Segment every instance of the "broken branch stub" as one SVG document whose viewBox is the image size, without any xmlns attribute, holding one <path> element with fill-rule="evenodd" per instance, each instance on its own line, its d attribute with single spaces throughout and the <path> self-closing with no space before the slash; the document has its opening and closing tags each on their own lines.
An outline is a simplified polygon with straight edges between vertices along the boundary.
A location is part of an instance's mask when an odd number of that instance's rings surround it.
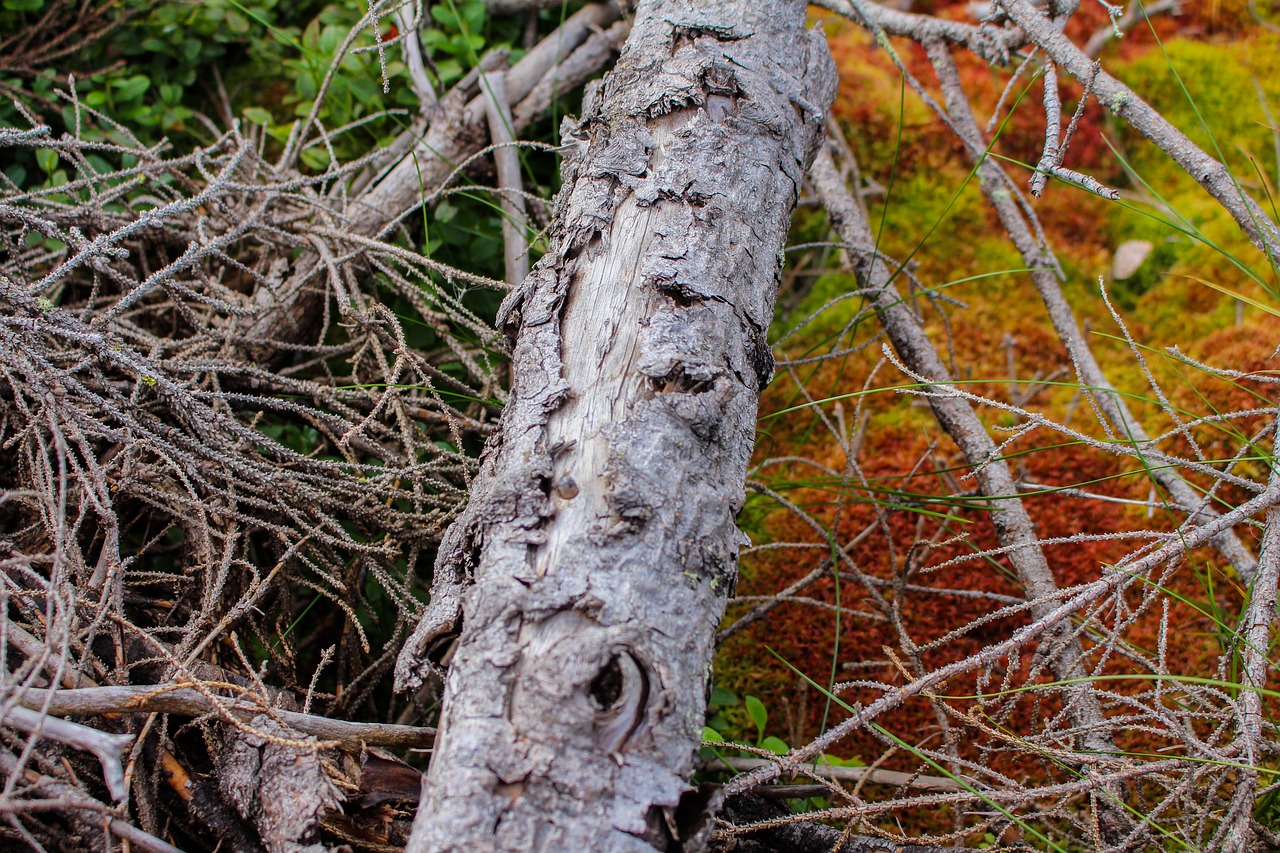
<svg viewBox="0 0 1280 853">
<path fill-rule="evenodd" d="M 621 62 L 589 96 L 572 141 L 549 250 L 500 315 L 513 339 L 512 389 L 499 436 L 492 438 L 467 509 L 446 535 L 436 566 L 432 602 L 396 667 L 398 685 L 411 688 L 428 671 L 431 646 L 462 628 L 447 681 L 441 727 L 409 850 L 663 850 L 680 832 L 673 819 L 699 744 L 714 633 L 735 580 L 740 534 L 733 519 L 741 505 L 760 389 L 773 373 L 766 335 L 779 277 L 779 256 L 803 174 L 817 147 L 837 81 L 822 33 L 806 33 L 804 2 L 641 2 Z"/>
</svg>

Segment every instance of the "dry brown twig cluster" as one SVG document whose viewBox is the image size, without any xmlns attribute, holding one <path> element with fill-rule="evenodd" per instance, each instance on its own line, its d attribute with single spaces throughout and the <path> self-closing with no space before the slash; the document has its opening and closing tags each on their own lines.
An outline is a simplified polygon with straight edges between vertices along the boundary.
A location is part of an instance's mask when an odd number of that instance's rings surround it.
<svg viewBox="0 0 1280 853">
<path fill-rule="evenodd" d="M 166 836 L 216 831 L 246 849 L 292 850 L 324 829 L 363 850 L 403 841 L 406 811 L 382 811 L 363 824 L 334 816 L 341 798 L 365 815 L 416 790 L 417 773 L 370 747 L 427 746 L 433 732 L 413 725 L 439 685 L 429 684 L 399 707 L 387 701 L 390 668 L 422 608 L 416 591 L 441 533 L 463 503 L 476 462 L 460 449 L 491 433 L 504 396 L 498 334 L 465 305 L 466 290 L 508 286 L 419 256 L 396 230 L 406 214 L 458 188 L 469 165 L 498 146 L 501 203 L 514 220 L 532 203 L 502 154 L 555 97 L 593 76 L 627 36 L 617 8 L 591 4 L 509 69 L 500 54 L 436 101 L 395 146 L 315 176 L 297 167 L 298 152 L 341 133 L 309 118 L 273 163 L 262 135 L 235 127 L 204 148 L 177 156 L 149 149 L 65 90 L 81 125 L 112 130 L 116 144 L 53 136 L 41 124 L 0 130 L 0 147 L 54 150 L 73 180 L 49 191 L 0 186 L 0 660 L 0 809 L 8 836 L 37 848 L 130 846 L 172 851 Z M 831 820 L 783 843 L 856 849 L 935 849 L 1005 832 L 1088 849 L 1149 849 L 1169 842 L 1237 852 L 1280 841 L 1252 815 L 1259 798 L 1275 789 L 1276 736 L 1265 707 L 1280 550 L 1280 478 L 1269 462 L 1278 411 L 1267 406 L 1190 421 L 1153 389 L 1172 428 L 1148 437 L 1099 368 L 1058 285 L 1059 271 L 1022 189 L 991 159 L 951 56 L 964 49 L 1000 65 L 1028 50 L 1040 53 L 1200 179 L 1269 258 L 1280 253 L 1276 226 L 1226 172 L 1060 33 L 1073 3 L 996 0 L 989 21 L 964 23 L 904 12 L 863 0 L 823 0 L 882 38 L 909 38 L 927 49 L 942 101 L 911 81 L 968 149 L 984 192 L 1025 263 L 1095 415 L 1097 429 L 1075 427 L 952 383 L 947 359 L 901 291 L 901 267 L 879 254 L 860 201 L 846 184 L 857 168 L 836 127 L 809 177 L 888 342 L 884 355 L 914 383 L 974 474 L 965 484 L 999 505 L 997 545 L 965 558 L 1008 562 L 1027 599 L 928 585 L 928 547 L 886 578 L 849 557 L 865 535 L 894 540 L 885 514 L 859 536 L 827 549 L 824 523 L 791 504 L 815 535 L 789 546 L 814 570 L 721 631 L 722 640 L 795 600 L 833 571 L 863 589 L 871 617 L 893 627 L 900 648 L 868 665 L 895 668 L 896 676 L 837 684 L 836 694 L 873 687 L 881 696 L 786 757 L 747 762 L 717 796 L 759 794 L 783 776 L 807 776 L 832 806 L 800 818 L 731 798 L 722 843 L 797 831 L 797 821 Z M 1014 439 L 1039 430 L 1148 467 L 1180 517 L 1177 527 L 1130 534 L 1135 549 L 1087 583 L 1063 587 L 1019 499 L 1020 482 L 978 414 L 995 408 L 1014 417 Z M 1168 578 L 1200 547 L 1215 547 L 1253 591 L 1216 678 L 1188 682 L 1169 667 Z M 991 606 L 985 617 L 941 637 L 914 637 L 901 617 L 905 600 L 974 595 Z M 886 756 L 910 756 L 918 771 L 823 772 L 810 762 L 854 731 L 879 730 Z M 907 744 L 874 725 L 917 699 L 936 709 L 937 739 Z M 884 832 L 891 819 L 949 809 L 954 830 L 908 846 Z M 1248 429 L 1229 464 L 1211 464 L 1194 445 L 1198 428 L 1229 422 Z M 1107 188 L 1063 166 L 1072 130 L 1050 120 L 1042 172 L 1103 194 Z M 933 652 L 1005 618 L 1023 625 L 973 655 L 931 667 Z M 1115 735 L 1139 728 L 1164 745 L 1157 757 L 1118 754 Z M 863 476 L 847 425 L 823 421 L 847 454 L 847 468 L 829 474 L 857 484 Z M 1142 651 L 1126 638 L 1139 617 L 1161 613 L 1158 648 Z M 410 347 L 393 297 L 434 333 L 432 349 Z M 1030 757 L 1043 773 L 1014 779 L 976 756 Z M 529 250 L 521 228 L 508 229 L 508 279 L 518 282 Z M 328 601 L 326 625 L 304 625 L 297 601 Z M 1003 726 L 1029 704 L 1038 710 L 1032 731 Z M 1100 677 L 1123 671 L 1149 685 L 1125 690 Z M 1221 513 L 1209 506 L 1227 488 L 1247 496 Z M 90 153 L 115 164 L 106 174 L 89 165 Z M 1051 88 L 1044 105 L 1052 120 L 1061 107 Z M 323 453 L 297 449 L 302 430 Z M 1263 455 L 1262 474 L 1238 462 Z M 1231 364 L 1203 368 L 1232 377 Z"/>
</svg>

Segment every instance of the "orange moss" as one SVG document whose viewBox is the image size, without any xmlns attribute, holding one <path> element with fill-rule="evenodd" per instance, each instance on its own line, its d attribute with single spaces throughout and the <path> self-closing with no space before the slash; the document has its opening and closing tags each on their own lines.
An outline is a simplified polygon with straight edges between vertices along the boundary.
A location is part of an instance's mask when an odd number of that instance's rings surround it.
<svg viewBox="0 0 1280 853">
<path fill-rule="evenodd" d="M 797 463 L 772 466 L 757 476 L 809 514 L 819 529 L 757 495 L 749 506 L 755 541 L 809 546 L 754 551 L 743 559 L 739 596 L 770 596 L 830 561 L 827 535 L 844 545 L 871 531 L 849 550 L 849 559 L 875 582 L 869 587 L 831 570 L 799 594 L 842 611 L 786 602 L 724 645 L 718 665 L 720 683 L 760 697 L 771 711 L 771 731 L 796 746 L 848 716 L 770 653 L 822 684 L 835 680 L 864 679 L 891 686 L 906 683 L 914 661 L 882 609 L 894 603 L 893 580 L 912 559 L 923 558 L 899 604 L 903 630 L 918 647 L 981 619 L 1001 605 L 994 600 L 926 592 L 930 589 L 973 590 L 1017 598 L 1022 594 L 1007 560 L 971 560 L 931 572 L 927 568 L 997 545 L 990 509 L 963 495 L 976 489 L 963 460 L 918 399 L 887 390 L 843 399 L 839 419 L 831 401 L 763 421 L 757 458 L 799 455 L 836 473 Z M 974 186 L 956 194 L 970 166 L 962 149 L 910 92 L 900 108 L 901 78 L 888 56 L 855 26 L 838 23 L 828 28 L 843 85 L 835 111 L 871 180 L 887 185 L 895 155 L 898 165 L 883 236 L 883 250 L 904 258 L 941 221 L 912 261 L 924 287 L 1022 264 Z M 1008 449 L 1010 467 L 1027 486 L 1024 501 L 1042 539 L 1172 530 L 1180 517 L 1116 501 L 1147 501 L 1152 483 L 1136 463 L 1044 432 L 1031 435 Z M 1095 614 L 1107 628 L 1122 623 L 1122 637 L 1139 655 L 1156 656 L 1164 635 L 1167 670 L 1214 678 L 1244 600 L 1242 591 L 1212 552 L 1196 553 L 1167 577 L 1135 581 L 1121 608 Z M 1025 273 L 980 279 L 941 291 L 966 305 L 946 308 L 959 379 L 984 381 L 968 388 L 1002 401 L 1026 386 L 1011 386 L 1005 335 L 1010 332 L 1016 378 L 1076 377 Z M 1243 327 L 1223 329 L 1225 296 L 1185 279 L 1155 277 L 1148 291 L 1133 288 L 1129 328 L 1145 344 L 1154 332 L 1190 330 L 1178 339 L 1193 356 L 1241 370 L 1279 370 L 1274 319 L 1251 314 Z M 858 307 L 852 299 L 783 347 L 793 356 L 866 342 L 858 352 L 778 378 L 761 399 L 763 415 L 804 404 L 796 380 L 818 401 L 861 392 L 882 354 L 874 320 L 834 341 Z M 1119 240 L 1151 235 L 1119 234 L 1105 201 L 1074 188 L 1052 183 L 1036 208 L 1069 276 L 1071 298 L 1094 292 Z M 1044 546 L 1060 587 L 1088 583 L 1143 540 L 1094 539 Z M 1097 104 L 1090 104 L 1067 156 L 1067 165 L 1121 187 L 1127 180 L 1102 136 L 1112 121 Z M 1275 400 L 1275 390 L 1252 381 L 1233 384 L 1203 376 L 1170 392 L 1176 406 L 1198 412 L 1263 405 L 1251 393 Z M 1244 0 L 1187 6 L 1182 17 L 1163 16 L 1154 22 L 1162 40 L 1193 31 L 1224 38 L 1234 31 Z M 926 670 L 967 657 L 1026 624 L 1026 614 L 1013 612 L 919 654 Z M 1037 82 L 997 141 L 1000 154 L 1035 163 L 1045 132 Z M 1061 772 L 970 728 L 960 740 L 961 753 L 1012 774 Z M 1054 693 L 1011 696 L 996 725 L 1027 737 L 1062 709 Z M 877 721 L 909 742 L 937 744 L 937 708 L 920 696 Z M 962 53 L 956 64 L 977 109 L 993 105 L 1009 77 Z M 1117 385 L 1140 393 L 1146 383 L 1122 342 L 1091 338 Z M 855 474 L 816 410 L 851 431 L 859 404 L 870 416 Z M 984 690 L 996 691 L 1007 668 L 1017 686 L 1037 664 L 1031 647 L 994 667 Z M 1174 734 L 1133 730 L 1122 735 L 1120 748 L 1152 753 L 1179 745 Z M 942 687 L 956 713 L 986 714 L 974 699 L 975 675 Z M 1154 48 L 1151 31 L 1142 23 L 1105 55 L 1131 59 Z M 1063 419 L 1074 389 L 1048 386 L 1028 405 Z M 1084 4 L 1068 32 L 1079 44 L 1106 21 L 1100 5 Z M 885 749 L 873 734 L 863 730 L 832 751 L 872 759 Z M 1240 441 L 1208 427 L 1196 433 L 1208 455 L 1232 453 Z M 853 281 L 833 273 L 796 313 L 803 315 Z M 927 88 L 935 84 L 920 50 L 901 45 L 898 53 Z M 913 11 L 966 16 L 961 0 L 919 0 Z M 1114 653 L 1104 663 L 1108 675 L 1142 676 L 1142 668 L 1130 658 Z M 946 328 L 933 308 L 923 309 L 926 325 L 944 353 Z M 883 694 L 870 687 L 844 690 L 841 700 L 868 704 Z M 1073 427 L 1097 431 L 1086 403 L 1076 399 Z M 1107 685 L 1123 696 L 1149 688 L 1150 682 L 1139 677 Z M 872 382 L 880 390 L 902 384 L 906 378 L 885 366 Z M 1068 117 L 1082 88 L 1064 76 L 1060 83 Z M 1215 261 L 1188 254 L 1175 262 L 1220 273 Z M 992 425 L 1013 425 L 1008 414 L 985 408 L 978 414 Z M 1096 297 L 1080 310 L 1114 328 Z M 1161 380 L 1176 378 L 1169 364 L 1148 355 Z M 1231 242 L 1215 220 L 1205 226 L 1219 246 Z M 901 751 L 888 766 L 916 770 L 917 762 Z M 877 225 L 884 198 L 867 199 Z M 1163 585 L 1156 607 L 1149 596 L 1157 582 Z M 726 625 L 749 608 L 736 603 Z M 1156 408 L 1134 405 L 1145 420 Z M 1064 494 L 1073 487 L 1094 497 Z M 1097 632 L 1082 634 L 1087 649 Z"/>
<path fill-rule="evenodd" d="M 773 708 L 788 707 L 790 743 L 801 743 L 847 716 L 775 659 L 769 650 L 823 685 L 831 675 L 833 653 L 838 653 L 836 680 L 867 678 L 887 684 L 903 683 L 906 676 L 888 664 L 890 653 L 909 665 L 910 659 L 889 622 L 874 618 L 881 613 L 868 590 L 847 575 L 840 582 L 840 647 L 836 652 L 836 613 L 799 603 L 781 605 L 763 622 L 734 638 L 722 652 L 738 672 L 750 672 L 750 690 Z M 849 554 L 860 570 L 872 577 L 890 581 L 911 556 L 913 547 L 942 527 L 965 538 L 929 551 L 926 565 L 936 565 L 974 550 L 996 547 L 995 535 L 986 510 L 949 508 L 941 499 L 957 486 L 957 458 L 931 451 L 928 438 L 918 433 L 883 431 L 870 437 L 863 472 L 873 486 L 935 496 L 936 504 L 921 496 L 915 509 L 886 506 L 882 522 L 887 532 L 868 537 Z M 1126 478 L 1115 479 L 1117 460 L 1081 445 L 1057 446 L 1039 441 L 1014 463 L 1026 479 L 1049 487 L 1078 485 L 1100 495 L 1131 498 L 1146 493 L 1145 483 Z M 1098 499 L 1084 499 L 1048 490 L 1025 500 L 1043 538 L 1068 537 L 1082 532 L 1109 534 L 1145 529 L 1152 523 L 1142 512 Z M 999 605 L 979 599 L 908 592 L 901 605 L 902 624 L 914 643 L 921 646 L 988 614 Z M 1223 629 L 1193 606 L 1175 600 L 1167 614 L 1178 641 L 1165 651 L 1169 666 L 1179 673 L 1213 675 Z M 789 494 L 847 542 L 877 520 L 876 506 L 865 498 L 880 496 L 849 484 L 843 492 L 806 487 Z M 826 549 L 758 552 L 745 560 L 739 595 L 768 595 L 805 576 L 830 556 Z M 1090 581 L 1131 546 L 1122 541 L 1089 541 L 1045 548 L 1056 576 L 1063 587 Z M 914 573 L 909 583 L 926 587 L 982 590 L 1009 596 L 1020 595 L 1007 565 L 976 560 L 935 572 Z M 994 620 L 922 656 L 923 667 L 933 668 L 970 655 L 1009 636 L 1026 618 L 1015 615 Z M 936 712 L 927 699 L 919 697 L 878 721 L 916 743 L 937 727 Z M 1001 724 L 1025 735 L 1050 715 L 1052 701 L 1028 696 L 1013 702 Z M 1155 654 L 1163 613 L 1150 609 L 1125 630 L 1125 639 L 1136 648 Z M 822 544 L 813 530 L 791 514 L 779 513 L 768 520 L 771 539 Z M 1185 566 L 1166 582 L 1174 594 L 1190 602 L 1203 601 L 1206 591 L 1196 569 Z M 883 745 L 869 732 L 861 732 L 842 745 L 837 754 L 878 755 Z M 801 594 L 834 605 L 837 580 L 829 574 Z M 1169 744 L 1151 733 L 1133 733 L 1122 747 L 1148 753 Z M 1241 606 L 1237 591 L 1219 577 L 1217 608 L 1229 613 Z M 854 689 L 841 694 L 844 702 L 868 704 L 880 696 L 876 689 Z M 1132 673 L 1132 663 L 1117 657 L 1108 664 L 1108 673 Z M 1138 679 L 1115 687 L 1121 693 L 1146 689 L 1148 682 Z M 972 692 L 972 679 L 962 679 L 951 688 L 961 694 Z M 902 474 L 926 456 L 927 465 L 909 480 Z M 940 512 L 970 523 L 918 514 L 919 508 Z M 1017 663 L 1021 673 L 1033 664 L 1029 647 Z M 972 700 L 954 699 L 948 703 L 959 710 L 976 708 Z M 878 668 L 846 670 L 861 661 L 880 661 Z M 1002 758 L 1012 773 L 1028 758 Z M 1130 607 L 1136 607 L 1144 587 L 1139 583 L 1130 597 Z M 878 594 L 891 602 L 893 590 L 879 585 Z M 910 769 L 915 763 L 905 755 L 895 766 Z"/>
</svg>

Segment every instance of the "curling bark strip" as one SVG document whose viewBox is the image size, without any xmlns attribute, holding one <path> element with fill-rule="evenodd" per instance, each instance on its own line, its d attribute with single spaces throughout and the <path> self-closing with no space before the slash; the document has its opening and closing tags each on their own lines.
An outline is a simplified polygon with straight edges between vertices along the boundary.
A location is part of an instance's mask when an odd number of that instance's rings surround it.
<svg viewBox="0 0 1280 853">
<path fill-rule="evenodd" d="M 461 629 L 446 685 L 441 727 L 409 850 L 667 850 L 681 833 L 673 819 L 699 744 L 714 633 L 734 584 L 741 535 L 735 524 L 753 441 L 758 395 L 774 369 L 766 336 L 779 278 L 780 252 L 803 175 L 818 145 L 837 81 L 823 34 L 805 30 L 805 4 L 796 0 L 648 0 L 637 7 L 631 36 L 614 71 L 588 93 L 583 119 L 565 135 L 571 145 L 549 251 L 504 305 L 499 319 L 513 339 L 512 386 L 500 433 L 491 439 L 467 509 L 446 535 L 437 562 L 431 604 L 397 664 L 398 685 L 410 688 L 427 673 L 432 646 Z"/>
</svg>

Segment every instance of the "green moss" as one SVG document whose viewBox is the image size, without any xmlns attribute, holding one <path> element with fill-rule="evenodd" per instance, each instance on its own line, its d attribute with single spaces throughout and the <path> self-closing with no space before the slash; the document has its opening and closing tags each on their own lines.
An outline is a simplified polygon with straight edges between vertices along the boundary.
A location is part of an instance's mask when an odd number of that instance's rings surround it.
<svg viewBox="0 0 1280 853">
<path fill-rule="evenodd" d="M 1119 63 L 1113 73 L 1203 149 L 1216 157 L 1220 154 L 1239 179 L 1253 181 L 1255 172 L 1249 158 L 1253 156 L 1268 174 L 1275 174 L 1276 164 L 1264 110 L 1254 84 L 1272 106 L 1273 113 L 1280 101 L 1280 42 L 1273 36 L 1259 36 L 1256 43 L 1244 49 L 1238 44 L 1171 39 L 1164 46 L 1164 52 L 1154 49 L 1131 63 Z M 1136 130 L 1117 127 L 1122 140 L 1131 148 L 1130 159 L 1141 174 L 1160 176 L 1177 168 L 1150 144 L 1139 144 Z"/>
</svg>

